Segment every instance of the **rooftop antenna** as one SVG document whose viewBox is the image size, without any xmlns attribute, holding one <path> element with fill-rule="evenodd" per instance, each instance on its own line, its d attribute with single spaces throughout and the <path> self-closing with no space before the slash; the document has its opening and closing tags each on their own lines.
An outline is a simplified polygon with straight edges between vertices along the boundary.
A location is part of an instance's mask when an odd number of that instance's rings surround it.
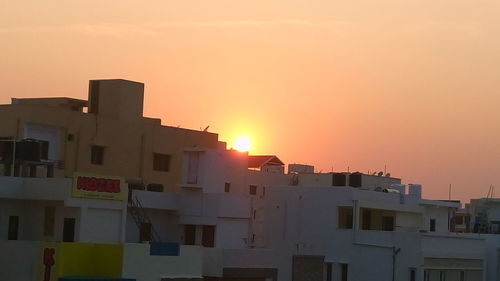
<svg viewBox="0 0 500 281">
<path fill-rule="evenodd" d="M 387 166 L 388 165 L 384 164 L 384 174 L 386 174 L 386 170 Z"/>
<path fill-rule="evenodd" d="M 451 200 L 451 193 L 452 189 L 452 185 L 450 182 L 449 187 L 449 200 Z"/>
<path fill-rule="evenodd" d="M 207 131 L 210 126 L 208 126 L 210 125 L 206 126 L 204 130 L 203 131 L 203 132 L 207 132 Z"/>
</svg>

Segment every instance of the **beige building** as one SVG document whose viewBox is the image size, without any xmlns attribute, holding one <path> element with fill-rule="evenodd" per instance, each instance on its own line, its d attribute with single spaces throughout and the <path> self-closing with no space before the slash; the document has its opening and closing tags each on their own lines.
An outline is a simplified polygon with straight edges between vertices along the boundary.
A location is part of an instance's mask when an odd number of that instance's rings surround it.
<svg viewBox="0 0 500 281">
<path fill-rule="evenodd" d="M 89 101 L 66 98 L 42 98 L 12 99 L 12 104 L 0 106 L 0 114 L 1 140 L 14 140 L 33 139 L 41 141 L 41 158 L 23 155 L 18 155 L 23 144 L 18 143 L 16 157 L 9 157 L 13 148 L 4 144 L 3 167 L 0 166 L 0 175 L 8 175 L 12 174 L 37 177 L 72 177 L 74 172 L 121 176 L 136 185 L 172 192 L 180 191 L 182 160 L 188 150 L 194 151 L 198 148 L 215 149 L 219 144 L 217 134 L 160 125 L 162 120 L 144 117 L 143 110 L 144 84 L 125 80 L 115 80 L 92 80 L 89 85 Z M 17 157 L 14 166 L 11 159 Z"/>
</svg>

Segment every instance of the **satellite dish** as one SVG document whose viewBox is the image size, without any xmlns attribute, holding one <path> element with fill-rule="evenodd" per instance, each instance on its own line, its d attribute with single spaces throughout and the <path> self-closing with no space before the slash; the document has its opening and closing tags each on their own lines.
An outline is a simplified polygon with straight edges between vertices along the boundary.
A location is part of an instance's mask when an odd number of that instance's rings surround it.
<svg viewBox="0 0 500 281">
<path fill-rule="evenodd" d="M 381 172 L 380 172 L 376 175 L 381 176 L 383 175 L 383 174 L 382 170 Z"/>
</svg>

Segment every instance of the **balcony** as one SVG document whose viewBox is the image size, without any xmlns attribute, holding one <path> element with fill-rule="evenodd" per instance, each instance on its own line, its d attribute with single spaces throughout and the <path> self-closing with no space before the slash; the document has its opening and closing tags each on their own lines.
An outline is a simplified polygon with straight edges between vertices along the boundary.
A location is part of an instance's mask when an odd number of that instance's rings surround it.
<svg viewBox="0 0 500 281">
<path fill-rule="evenodd" d="M 0 198 L 13 199 L 36 200 L 65 200 L 71 197 L 72 178 L 28 178 L 12 177 L 0 176 Z"/>
<path fill-rule="evenodd" d="M 154 192 L 139 190 L 132 190 L 132 195 L 137 197 L 141 204 L 143 208 L 155 209 L 164 210 L 178 210 L 178 197 L 176 194 L 164 192 Z"/>
</svg>

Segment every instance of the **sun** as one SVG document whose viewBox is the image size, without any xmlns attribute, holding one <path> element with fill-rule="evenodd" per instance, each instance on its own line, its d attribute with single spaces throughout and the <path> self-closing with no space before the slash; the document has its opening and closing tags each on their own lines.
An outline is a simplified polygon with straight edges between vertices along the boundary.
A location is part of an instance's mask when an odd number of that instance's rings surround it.
<svg viewBox="0 0 500 281">
<path fill-rule="evenodd" d="M 248 152 L 250 148 L 251 144 L 250 140 L 248 137 L 244 136 L 240 136 L 236 138 L 234 142 L 233 148 L 241 152 Z"/>
</svg>

